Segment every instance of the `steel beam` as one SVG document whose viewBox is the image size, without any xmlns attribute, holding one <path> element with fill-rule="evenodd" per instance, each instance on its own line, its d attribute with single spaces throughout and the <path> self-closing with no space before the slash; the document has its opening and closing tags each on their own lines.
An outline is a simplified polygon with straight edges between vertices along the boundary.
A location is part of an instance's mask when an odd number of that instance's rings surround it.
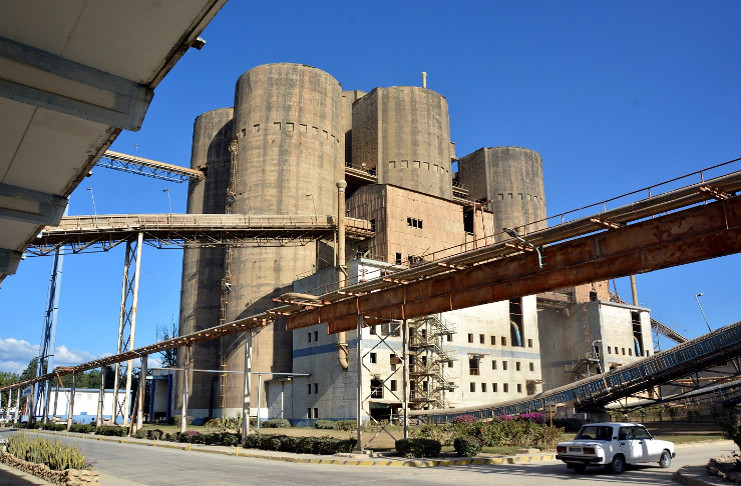
<svg viewBox="0 0 741 486">
<path fill-rule="evenodd" d="M 375 318 L 400 320 L 524 296 L 559 288 L 661 269 L 739 252 L 741 248 L 741 195 L 731 199 L 695 207 L 649 220 L 552 245 L 545 249 L 548 262 L 547 267 L 539 268 L 536 255 L 520 253 L 470 267 L 466 269 L 390 287 L 361 296 L 337 301 L 318 308 L 303 311 L 287 317 L 287 329 L 291 330 L 327 322 L 331 333 L 350 330 L 356 326 L 356 316 L 360 314 Z"/>
<path fill-rule="evenodd" d="M 135 131 L 140 128 L 153 94 L 153 90 L 127 79 L 104 72 L 28 45 L 22 44 L 0 36 L 0 96 L 24 103 L 114 127 Z"/>
</svg>

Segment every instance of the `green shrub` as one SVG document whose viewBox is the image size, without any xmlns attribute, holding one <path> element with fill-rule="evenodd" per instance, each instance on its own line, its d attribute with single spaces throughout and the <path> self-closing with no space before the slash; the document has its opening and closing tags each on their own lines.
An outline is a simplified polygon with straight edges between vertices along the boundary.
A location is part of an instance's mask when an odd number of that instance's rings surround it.
<svg viewBox="0 0 741 486">
<path fill-rule="evenodd" d="M 42 429 L 47 430 L 57 431 L 66 430 L 66 424 L 62 423 L 48 423 L 42 425 Z"/>
<path fill-rule="evenodd" d="M 250 448 L 259 449 L 262 439 L 262 434 L 258 433 L 248 434 L 244 439 L 244 448 Z"/>
<path fill-rule="evenodd" d="M 291 426 L 290 422 L 286 419 L 271 419 L 265 421 L 261 423 L 261 427 L 270 428 L 285 428 Z"/>
<path fill-rule="evenodd" d="M 219 443 L 224 446 L 228 446 L 232 447 L 235 446 L 241 442 L 241 434 L 237 433 L 221 432 L 219 439 Z"/>
<path fill-rule="evenodd" d="M 353 420 L 340 420 L 335 423 L 335 429 L 343 431 L 352 431 L 357 429 L 357 421 Z"/>
<path fill-rule="evenodd" d="M 396 441 L 395 447 L 398 454 L 404 457 L 438 457 L 442 448 L 442 444 L 436 440 L 420 438 L 412 438 L 410 439 L 401 439 Z"/>
<path fill-rule="evenodd" d="M 95 429 L 92 425 L 88 424 L 72 424 L 69 429 L 70 432 L 80 433 L 87 434 L 85 433 L 90 433 L 95 431 Z"/>
<path fill-rule="evenodd" d="M 337 422 L 330 420 L 317 420 L 315 423 L 315 427 L 318 429 L 335 429 L 336 427 Z"/>
<path fill-rule="evenodd" d="M 478 439 L 471 437 L 459 437 L 454 440 L 453 446 L 456 452 L 460 457 L 475 457 L 481 450 L 481 444 Z"/>
<path fill-rule="evenodd" d="M 160 429 L 149 429 L 147 430 L 146 431 L 146 437 L 147 439 L 158 440 L 162 439 L 164 435 L 164 432 Z"/>
<path fill-rule="evenodd" d="M 66 445 L 57 440 L 50 440 L 38 437 L 31 438 L 23 434 L 11 434 L 8 439 L 7 447 L 8 452 L 17 458 L 37 464 L 44 464 L 53 470 L 80 469 L 89 468 L 85 460 L 86 458 L 76 445 Z"/>
<path fill-rule="evenodd" d="M 148 434 L 146 430 L 142 429 L 140 429 L 136 431 L 135 436 L 140 439 L 146 439 L 148 438 Z"/>
<path fill-rule="evenodd" d="M 267 450 L 276 451 L 280 449 L 282 443 L 286 436 L 276 435 L 269 435 L 267 434 L 262 436 L 262 439 L 260 443 L 260 449 Z"/>
<path fill-rule="evenodd" d="M 98 427 L 95 431 L 97 435 L 111 436 L 115 436 L 122 437 L 127 435 L 128 431 L 127 427 L 123 427 L 111 425 L 112 426 L 102 426 Z"/>
</svg>

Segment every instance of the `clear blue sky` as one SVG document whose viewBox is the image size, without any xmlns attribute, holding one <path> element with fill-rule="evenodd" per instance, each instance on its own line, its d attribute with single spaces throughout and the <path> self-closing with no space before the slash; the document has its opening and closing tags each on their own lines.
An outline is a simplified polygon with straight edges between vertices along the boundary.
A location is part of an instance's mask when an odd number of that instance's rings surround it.
<svg viewBox="0 0 741 486">
<path fill-rule="evenodd" d="M 288 0 L 280 2 L 247 2 L 230 0 L 204 32 L 207 43 L 201 51 L 190 50 L 157 89 L 141 131 L 120 134 L 111 149 L 176 164 L 189 166 L 193 119 L 204 111 L 232 105 L 236 78 L 254 66 L 277 61 L 309 64 L 332 74 L 347 89 L 369 90 L 376 86 L 421 85 L 420 71 L 428 72 L 428 87 L 444 95 L 449 103 L 451 134 L 459 157 L 484 146 L 514 145 L 534 149 L 543 156 L 548 214 L 554 214 L 615 196 L 741 156 L 741 70 L 740 1 L 685 2 L 503 1 L 312 2 Z M 124 250 L 119 248 L 106 253 L 76 255 L 65 258 L 57 341 L 57 363 L 68 364 L 115 352 Z M 737 306 L 741 257 L 733 256 L 637 276 L 640 299 L 659 320 L 692 338 L 707 329 L 694 297 L 697 292 L 713 329 L 741 319 Z M 0 294 L 0 370 L 20 371 L 34 354 L 40 339 L 51 258 L 30 258 L 21 263 L 17 274 L 4 280 Z M 93 213 L 89 188 L 93 188 L 98 214 L 167 213 L 169 188 L 175 213 L 185 211 L 186 186 L 99 168 L 71 194 L 70 215 Z M 182 251 L 144 249 L 136 346 L 154 343 L 156 328 L 178 319 Z M 617 282 L 621 297 L 630 300 L 627 278 Z"/>
</svg>

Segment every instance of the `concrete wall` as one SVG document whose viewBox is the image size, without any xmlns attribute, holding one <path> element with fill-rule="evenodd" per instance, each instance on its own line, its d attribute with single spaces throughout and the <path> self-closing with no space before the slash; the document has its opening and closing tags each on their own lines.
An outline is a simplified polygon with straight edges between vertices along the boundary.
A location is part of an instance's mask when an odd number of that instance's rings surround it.
<svg viewBox="0 0 741 486">
<path fill-rule="evenodd" d="M 377 168 L 378 182 L 391 184 L 448 199 L 452 199 L 452 186 L 450 132 L 447 102 L 443 96 L 429 89 L 407 86 L 398 86 L 386 88 L 376 88 L 355 102 L 353 106 L 353 134 L 352 155 L 353 167 Z"/>
<path fill-rule="evenodd" d="M 187 212 L 191 214 L 224 214 L 231 171 L 231 155 L 229 151 L 229 144 L 233 137 L 233 108 L 223 108 L 202 114 L 194 122 L 191 167 L 206 172 L 207 178 L 199 180 L 191 180 L 189 186 Z M 226 249 L 222 248 L 186 247 L 183 256 L 182 287 L 179 330 L 180 336 L 218 325 L 220 314 L 221 282 L 224 275 L 224 261 Z M 209 416 L 218 404 L 218 374 L 193 373 L 189 385 L 189 407 L 193 416 Z M 192 356 L 191 366 L 196 369 L 218 369 L 220 365 L 220 344 L 217 339 L 199 344 Z M 179 374 L 179 386 L 182 386 L 182 374 Z M 183 395 L 178 395 L 179 403 Z M 183 366 L 181 353 L 180 366 Z"/>
<path fill-rule="evenodd" d="M 521 235 L 547 227 L 545 220 L 535 224 L 527 224 L 545 219 L 546 213 L 542 160 L 539 154 L 529 149 L 514 147 L 491 147 L 481 149 L 460 159 L 458 175 L 461 184 L 469 189 L 471 198 L 475 200 L 484 199 L 492 201 L 489 206 L 494 215 L 494 221 L 499 240 L 509 238 L 501 233 L 503 227 L 516 228 Z"/>
</svg>

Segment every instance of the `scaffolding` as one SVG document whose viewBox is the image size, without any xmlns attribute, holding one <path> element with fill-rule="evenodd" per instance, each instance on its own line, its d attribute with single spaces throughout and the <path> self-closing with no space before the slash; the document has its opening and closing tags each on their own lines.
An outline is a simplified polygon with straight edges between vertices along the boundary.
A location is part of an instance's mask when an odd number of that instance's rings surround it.
<svg viewBox="0 0 741 486">
<path fill-rule="evenodd" d="M 412 409 L 446 408 L 450 405 L 445 397 L 445 391 L 452 391 L 455 387 L 454 383 L 450 381 L 445 369 L 458 359 L 456 351 L 446 348 L 444 343 L 448 341 L 448 337 L 456 333 L 455 326 L 440 315 L 431 315 L 407 321 L 409 325 L 409 352 L 410 360 L 409 377 L 410 395 L 409 402 Z"/>
</svg>

